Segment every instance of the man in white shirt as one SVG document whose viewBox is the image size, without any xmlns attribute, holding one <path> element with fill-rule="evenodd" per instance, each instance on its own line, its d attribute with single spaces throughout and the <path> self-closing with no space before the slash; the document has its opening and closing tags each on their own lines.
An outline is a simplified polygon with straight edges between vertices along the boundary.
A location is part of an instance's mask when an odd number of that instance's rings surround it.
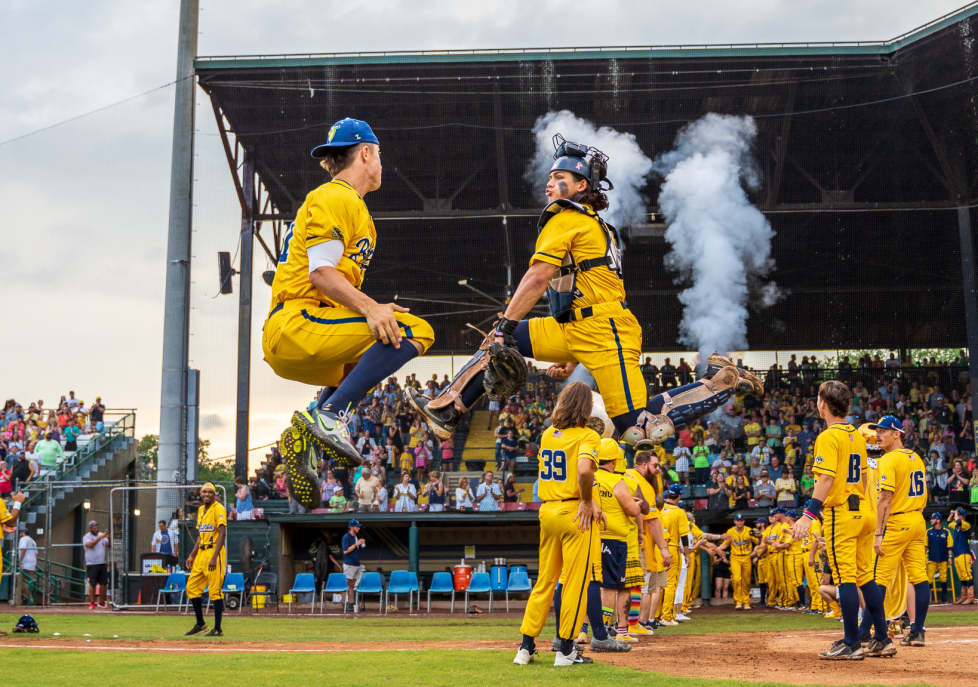
<svg viewBox="0 0 978 687">
<path fill-rule="evenodd" d="M 107 532 L 100 534 L 98 522 L 93 520 L 89 524 L 89 531 L 83 538 L 86 573 L 89 584 L 89 597 L 90 609 L 95 609 L 96 587 L 99 587 L 99 601 L 98 606 L 103 609 L 107 608 L 106 599 L 109 578 L 106 563 L 106 553 L 109 543 L 109 536 Z"/>
<path fill-rule="evenodd" d="M 478 501 L 480 511 L 498 511 L 498 502 L 502 501 L 502 492 L 498 484 L 493 482 L 493 472 L 485 472 L 483 476 L 484 481 L 479 484 L 476 494 L 476 500 Z"/>
<path fill-rule="evenodd" d="M 372 475 L 371 471 L 367 468 L 363 468 L 361 475 L 355 486 L 355 491 L 359 505 L 359 512 L 365 513 L 370 511 L 371 505 L 378 504 L 378 493 L 381 486 L 380 481 Z"/>
<path fill-rule="evenodd" d="M 19 567 L 22 573 L 21 578 L 21 588 L 24 596 L 28 603 L 34 603 L 28 584 L 28 578 L 32 579 L 36 579 L 37 552 L 37 542 L 30 537 L 26 524 L 19 527 L 20 537 L 18 546 L 19 552 Z"/>
<path fill-rule="evenodd" d="M 151 542 L 151 552 L 158 553 L 173 556 L 174 554 L 167 524 L 165 520 L 158 521 L 158 530 L 155 531 Z"/>
</svg>

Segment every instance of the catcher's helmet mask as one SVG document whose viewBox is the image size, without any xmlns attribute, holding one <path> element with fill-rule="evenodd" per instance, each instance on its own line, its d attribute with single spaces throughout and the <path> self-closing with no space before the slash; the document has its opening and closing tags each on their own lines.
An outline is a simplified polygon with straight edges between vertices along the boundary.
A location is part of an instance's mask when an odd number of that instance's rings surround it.
<svg viewBox="0 0 978 687">
<path fill-rule="evenodd" d="M 571 172 L 580 176 L 587 180 L 592 189 L 603 192 L 614 189 L 613 183 L 607 178 L 607 168 L 609 157 L 595 147 L 566 140 L 561 133 L 556 133 L 553 138 L 553 143 L 555 148 L 554 161 L 550 171 L 563 170 Z"/>
</svg>

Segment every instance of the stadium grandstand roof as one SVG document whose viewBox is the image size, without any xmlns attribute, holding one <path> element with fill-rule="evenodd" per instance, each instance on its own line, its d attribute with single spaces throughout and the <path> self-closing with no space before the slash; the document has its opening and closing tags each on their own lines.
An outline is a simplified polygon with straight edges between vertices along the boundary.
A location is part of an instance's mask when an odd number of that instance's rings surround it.
<svg viewBox="0 0 978 687">
<path fill-rule="evenodd" d="M 565 109 L 596 124 L 631 133 L 650 158 L 670 150 L 680 128 L 710 112 L 753 116 L 759 128 L 755 151 L 763 182 L 751 198 L 775 228 L 773 279 L 787 296 L 770 308 L 751 311 L 747 337 L 753 349 L 935 348 L 964 346 L 966 338 L 958 210 L 975 206 L 978 152 L 978 2 L 892 40 L 880 42 L 444 51 L 382 53 L 201 57 L 195 62 L 200 86 L 210 96 L 239 198 L 259 222 L 273 225 L 260 239 L 270 256 L 276 256 L 287 224 L 308 192 L 327 179 L 308 152 L 324 139 L 331 123 L 347 115 L 367 120 L 381 138 L 385 163 L 384 186 L 366 199 L 378 225 L 379 243 L 364 289 L 377 299 L 402 299 L 436 328 L 435 352 L 467 351 L 475 340 L 463 326 L 492 316 L 513 281 L 521 274 L 532 250 L 542 201 L 524 175 L 534 152 L 533 125 L 545 113 Z M 630 306 L 642 323 L 645 350 L 677 350 L 681 312 L 675 275 L 662 266 L 667 249 L 657 217 L 658 178 L 651 178 L 647 193 L 648 223 L 626 228 L 625 278 Z M 256 173 L 258 195 L 246 203 L 241 169 L 245 150 Z"/>
</svg>

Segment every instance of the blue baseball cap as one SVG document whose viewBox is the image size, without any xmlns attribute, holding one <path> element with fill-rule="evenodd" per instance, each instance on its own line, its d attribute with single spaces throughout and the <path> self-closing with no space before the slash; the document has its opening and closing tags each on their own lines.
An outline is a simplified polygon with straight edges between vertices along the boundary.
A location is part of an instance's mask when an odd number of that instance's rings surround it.
<svg viewBox="0 0 978 687">
<path fill-rule="evenodd" d="M 869 430 L 883 429 L 888 430 L 895 430 L 901 433 L 905 433 L 902 427 L 902 422 L 897 418 L 888 414 L 882 418 L 876 423 L 868 425 Z"/>
<path fill-rule="evenodd" d="M 766 525 L 768 524 L 768 520 L 766 518 L 762 517 L 757 520 L 755 524 L 759 525 L 762 524 Z"/>
<path fill-rule="evenodd" d="M 733 516 L 734 521 L 739 520 L 743 520 L 745 519 L 742 513 L 735 513 Z"/>
<path fill-rule="evenodd" d="M 930 519 L 935 519 L 942 520 L 942 517 L 940 513 L 936 512 L 930 516 Z"/>
<path fill-rule="evenodd" d="M 681 485 L 673 484 L 667 490 L 666 488 L 665 494 L 670 497 L 681 496 L 682 494 L 682 489 Z"/>
<path fill-rule="evenodd" d="M 338 148 L 347 147 L 365 142 L 379 145 L 379 141 L 369 125 L 364 121 L 351 118 L 345 118 L 333 124 L 328 133 L 327 142 L 314 148 L 311 152 L 312 157 L 322 159 L 330 148 Z"/>
<path fill-rule="evenodd" d="M 355 519 L 352 520 L 348 522 L 348 528 L 357 527 L 361 527 L 362 525 Z"/>
<path fill-rule="evenodd" d="M 959 515 L 966 516 L 967 512 L 965 508 L 961 507 L 960 507 L 956 509 L 956 511 Z"/>
<path fill-rule="evenodd" d="M 787 511 L 786 515 L 791 518 L 798 519 L 799 515 L 797 511 L 794 509 L 792 509 Z"/>
</svg>

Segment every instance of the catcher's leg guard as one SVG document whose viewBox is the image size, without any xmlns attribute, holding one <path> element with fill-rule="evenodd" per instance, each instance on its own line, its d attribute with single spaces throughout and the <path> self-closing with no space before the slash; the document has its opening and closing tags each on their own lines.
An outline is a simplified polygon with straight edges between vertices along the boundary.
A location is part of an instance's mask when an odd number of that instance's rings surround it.
<svg viewBox="0 0 978 687">
<path fill-rule="evenodd" d="M 753 373 L 738 367 L 728 358 L 715 351 L 708 359 L 708 367 L 703 379 L 711 379 L 725 367 L 730 367 L 736 369 L 738 374 L 739 379 L 734 391 L 738 396 L 751 395 L 762 397 L 764 393 L 763 383 Z"/>
<path fill-rule="evenodd" d="M 451 437 L 461 417 L 468 409 L 462 399 L 462 391 L 476 383 L 481 390 L 483 374 L 489 364 L 488 348 L 494 339 L 494 332 L 484 336 L 484 340 L 475 354 L 456 375 L 449 386 L 432 400 L 415 389 L 408 389 L 408 399 L 413 407 L 425 417 L 436 436 L 443 440 Z"/>
<path fill-rule="evenodd" d="M 713 370 L 711 378 L 705 377 L 697 382 L 677 389 L 674 393 L 664 392 L 650 399 L 645 411 L 639 416 L 637 425 L 625 431 L 620 439 L 625 443 L 633 445 L 640 451 L 647 443 L 654 444 L 660 443 L 673 434 L 677 429 L 681 429 L 718 408 L 733 396 L 741 381 L 738 369 L 733 366 L 725 365 Z"/>
</svg>

